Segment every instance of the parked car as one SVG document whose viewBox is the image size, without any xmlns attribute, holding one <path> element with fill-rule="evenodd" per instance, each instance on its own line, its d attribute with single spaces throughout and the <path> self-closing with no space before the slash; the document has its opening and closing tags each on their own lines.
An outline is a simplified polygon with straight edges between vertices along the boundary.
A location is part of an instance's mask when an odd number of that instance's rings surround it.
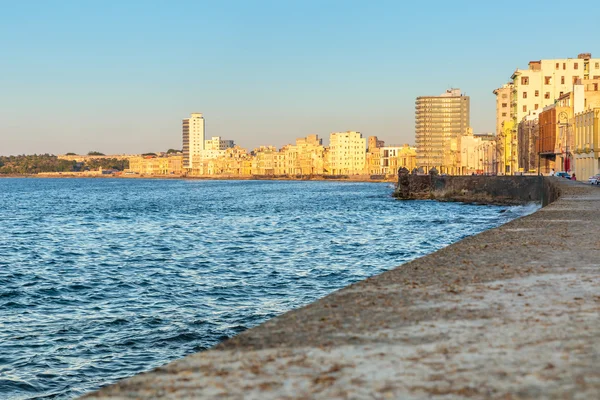
<svg viewBox="0 0 600 400">
<path fill-rule="evenodd" d="M 592 184 L 600 185 L 600 174 L 596 174 L 588 179 L 588 183 Z"/>
<path fill-rule="evenodd" d="M 569 175 L 567 172 L 556 172 L 555 176 L 560 177 L 566 178 L 567 179 L 571 179 L 570 173 Z"/>
</svg>

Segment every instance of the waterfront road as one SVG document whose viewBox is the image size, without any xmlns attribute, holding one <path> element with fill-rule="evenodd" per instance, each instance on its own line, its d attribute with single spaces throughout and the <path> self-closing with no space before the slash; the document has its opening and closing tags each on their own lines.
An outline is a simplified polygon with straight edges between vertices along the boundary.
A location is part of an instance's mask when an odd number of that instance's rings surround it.
<svg viewBox="0 0 600 400">
<path fill-rule="evenodd" d="M 600 392 L 600 188 L 556 178 L 547 178 L 559 185 L 562 194 L 559 200 L 531 215 L 464 240 L 432 254 L 336 292 L 304 308 L 290 312 L 243 333 L 209 351 L 196 354 L 90 394 L 87 398 L 211 398 L 215 397 L 261 399 L 290 398 L 367 398 L 371 399 L 480 398 L 516 399 L 561 398 L 599 399 Z"/>
</svg>

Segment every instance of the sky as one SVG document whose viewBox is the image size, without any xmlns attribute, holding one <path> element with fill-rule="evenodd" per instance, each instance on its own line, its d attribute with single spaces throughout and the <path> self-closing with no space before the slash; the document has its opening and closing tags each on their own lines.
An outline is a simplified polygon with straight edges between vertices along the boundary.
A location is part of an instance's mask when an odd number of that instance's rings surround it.
<svg viewBox="0 0 600 400">
<path fill-rule="evenodd" d="M 600 58 L 600 25 L 591 20 L 573 18 L 573 6 L 563 1 L 532 1 L 513 3 L 494 1 L 393 1 L 281 0 L 277 1 L 189 0 L 154 1 L 112 0 L 61 1 L 0 0 L 0 155 L 100 151 L 107 154 L 128 154 L 181 149 L 181 120 L 193 112 L 204 112 L 207 137 L 221 136 L 249 149 L 268 144 L 279 147 L 316 132 L 327 141 L 330 132 L 353 130 L 362 132 L 365 137 L 374 135 L 390 144 L 414 143 L 414 104 L 416 96 L 441 94 L 447 89 L 455 86 L 471 97 L 471 124 L 475 132 L 492 132 L 495 128 L 495 99 L 492 91 L 508 81 L 515 68 L 526 68 L 530 60 L 575 57 L 584 51 Z M 600 3 L 588 2 L 579 15 L 599 15 Z"/>
</svg>

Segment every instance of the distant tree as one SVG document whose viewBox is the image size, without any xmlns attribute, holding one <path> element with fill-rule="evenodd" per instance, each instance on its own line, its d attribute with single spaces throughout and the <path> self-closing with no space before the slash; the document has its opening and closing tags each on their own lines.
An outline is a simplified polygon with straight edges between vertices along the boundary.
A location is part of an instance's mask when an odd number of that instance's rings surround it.
<svg viewBox="0 0 600 400">
<path fill-rule="evenodd" d="M 59 160 L 57 156 L 47 154 L 33 155 L 26 155 L 3 157 L 0 157 L 0 174 L 34 174 L 42 172 L 65 172 L 72 171 L 75 166 L 75 162 L 66 160 Z"/>
<path fill-rule="evenodd" d="M 67 156 L 73 156 L 78 154 L 71 152 L 66 153 Z"/>
<path fill-rule="evenodd" d="M 87 153 L 87 155 L 92 156 L 103 156 L 106 154 L 96 151 L 91 151 Z"/>
<path fill-rule="evenodd" d="M 172 149 L 168 149 L 167 152 L 167 154 L 179 153 L 183 152 L 180 150 Z"/>
<path fill-rule="evenodd" d="M 129 168 L 129 160 L 125 159 L 119 159 L 112 158 L 108 159 L 97 159 L 87 160 L 81 170 L 97 170 L 101 168 L 105 170 L 110 169 L 119 170 L 121 171 Z"/>
<path fill-rule="evenodd" d="M 156 157 L 158 155 L 154 153 L 143 153 L 142 156 L 144 157 L 148 156 L 152 156 Z"/>
</svg>

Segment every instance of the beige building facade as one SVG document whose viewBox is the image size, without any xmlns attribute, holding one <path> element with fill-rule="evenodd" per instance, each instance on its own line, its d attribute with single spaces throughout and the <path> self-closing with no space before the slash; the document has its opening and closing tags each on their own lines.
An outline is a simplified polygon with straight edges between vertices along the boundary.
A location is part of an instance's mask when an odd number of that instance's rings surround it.
<svg viewBox="0 0 600 400">
<path fill-rule="evenodd" d="M 471 131 L 462 136 L 460 142 L 460 151 L 461 155 L 460 174 L 464 175 L 481 174 L 496 174 L 496 136 L 492 133 L 473 134 Z"/>
<path fill-rule="evenodd" d="M 149 176 L 172 175 L 182 175 L 184 171 L 183 168 L 183 156 L 179 155 L 173 155 L 175 156 L 162 157 L 146 156 L 148 157 L 139 156 L 129 157 L 129 168 L 126 172 Z"/>
</svg>

